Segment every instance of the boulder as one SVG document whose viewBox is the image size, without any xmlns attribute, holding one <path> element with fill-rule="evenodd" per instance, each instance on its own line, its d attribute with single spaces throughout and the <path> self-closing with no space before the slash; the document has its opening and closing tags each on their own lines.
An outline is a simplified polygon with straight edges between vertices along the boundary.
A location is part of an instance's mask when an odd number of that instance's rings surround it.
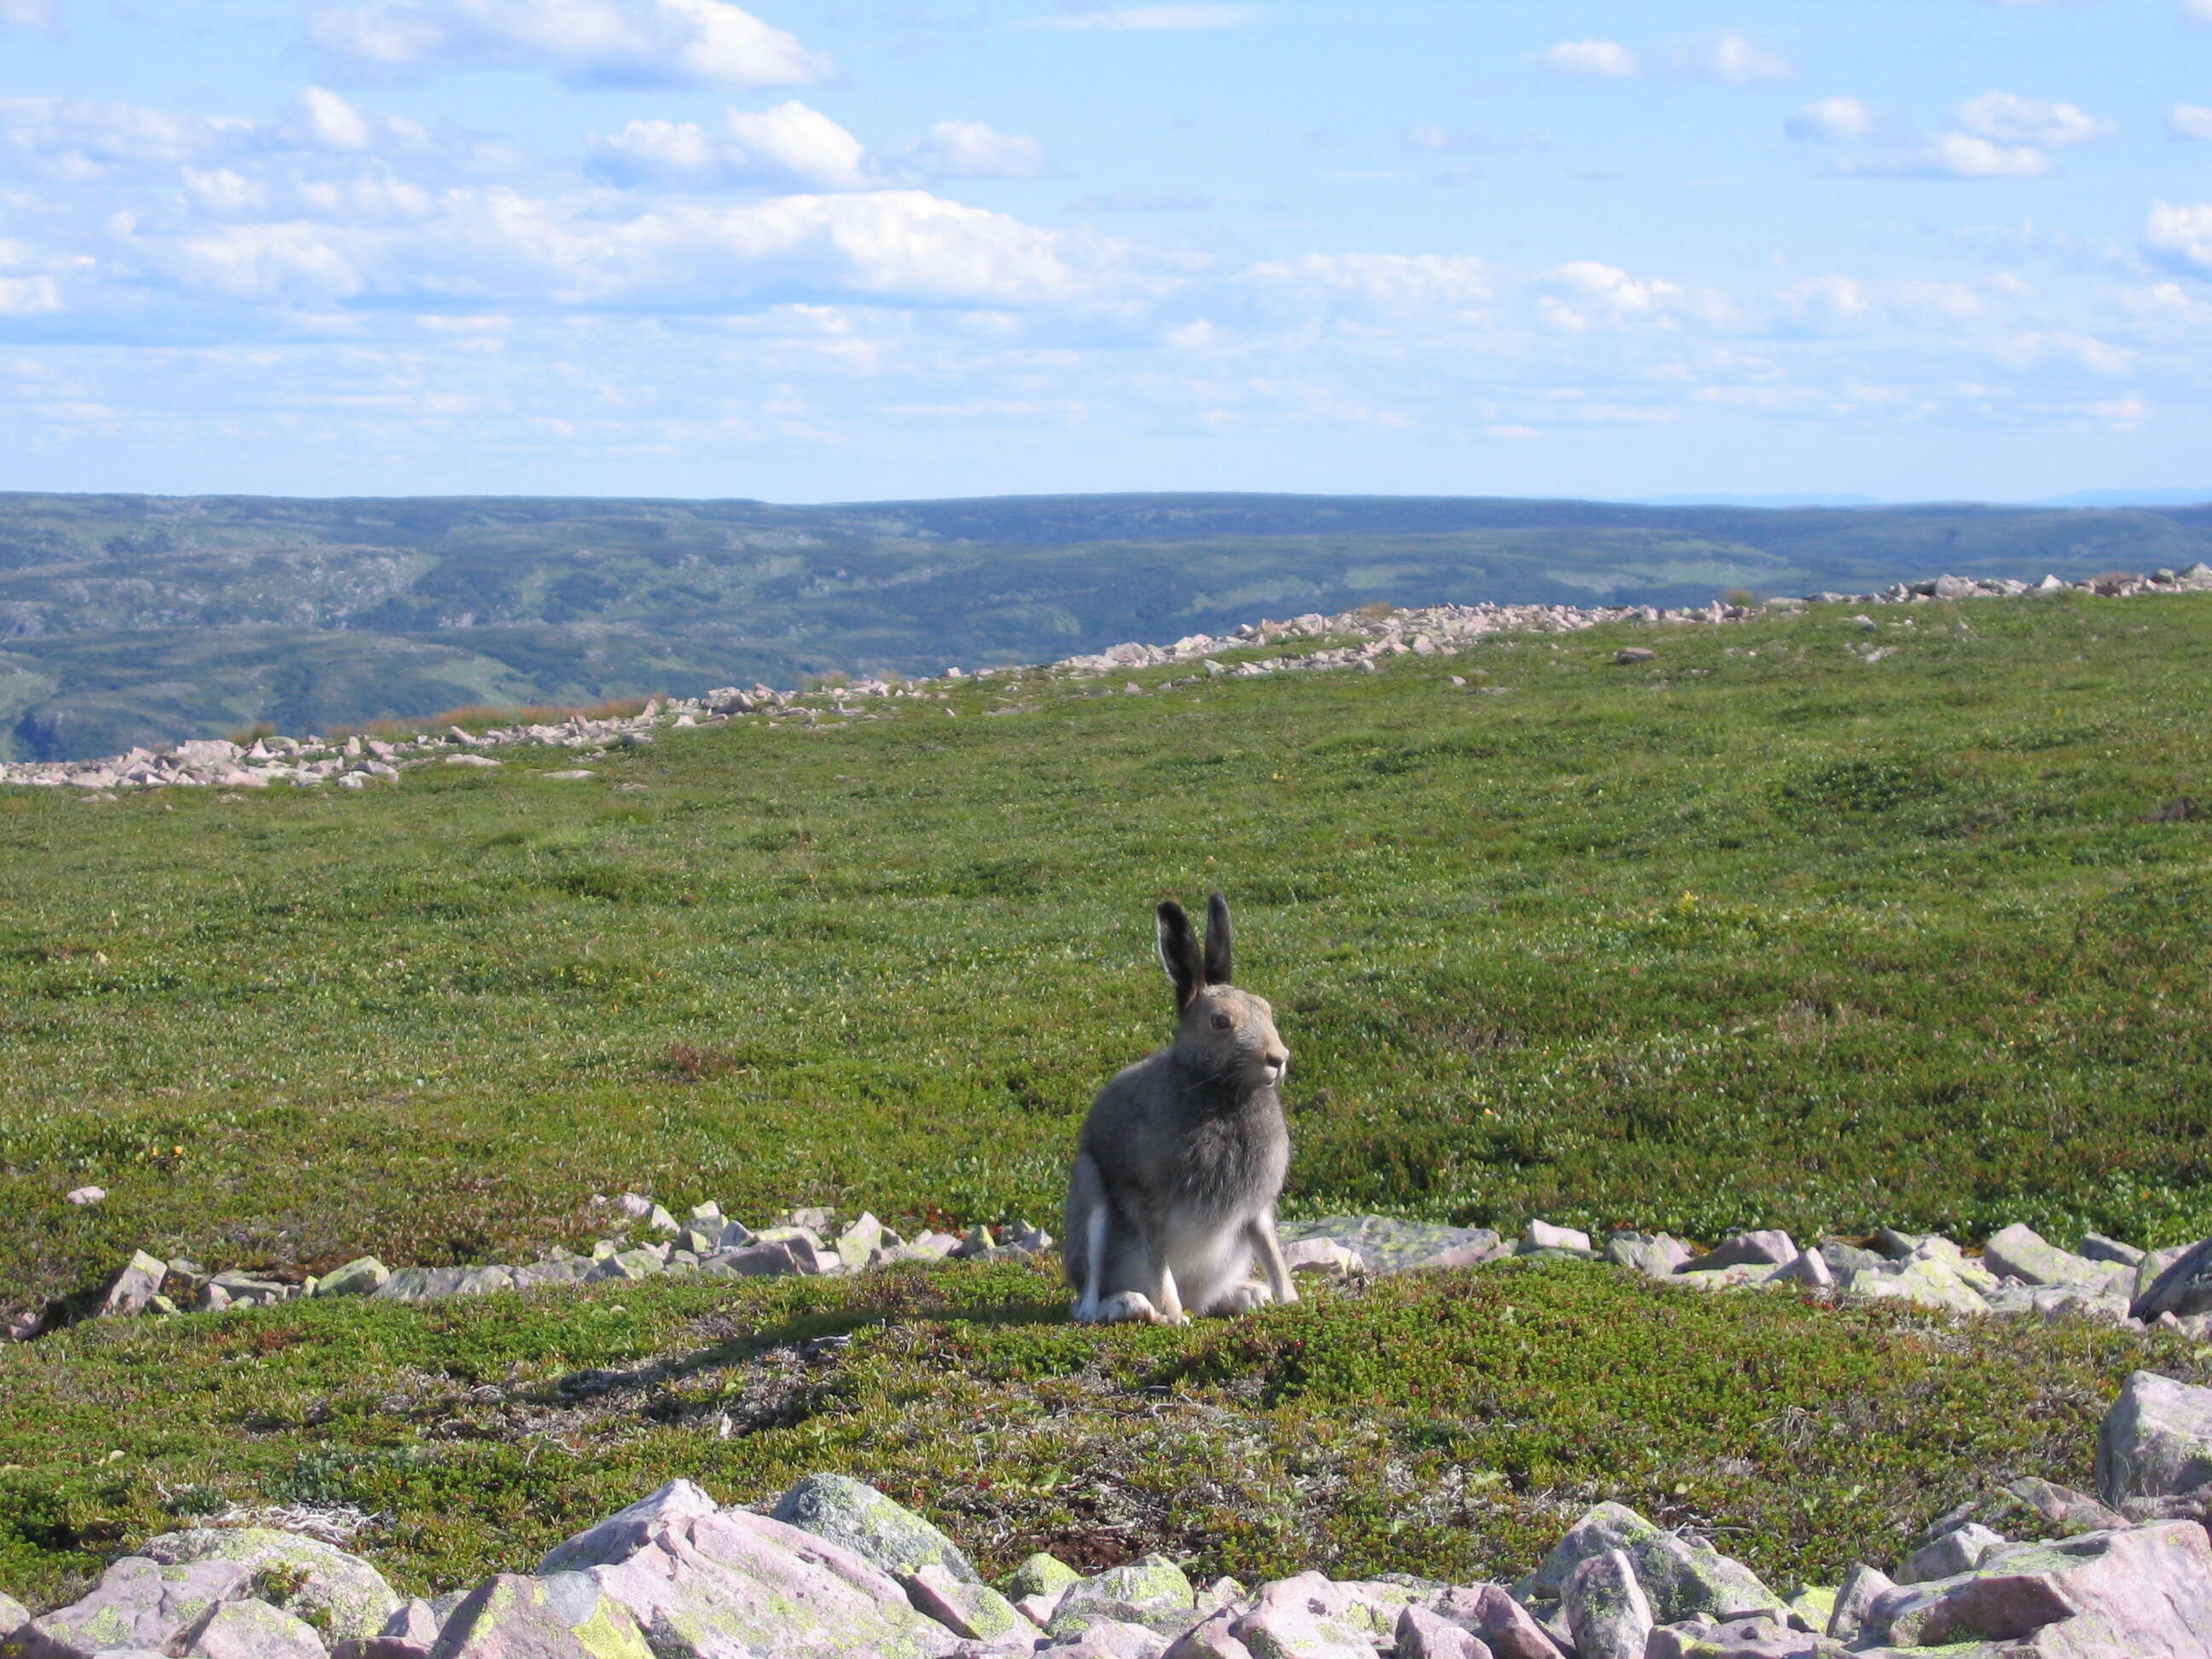
<svg viewBox="0 0 2212 1659">
<path fill-rule="evenodd" d="M 31 1620 L 32 1615 L 27 1607 L 3 1593 L 0 1593 L 0 1645 L 4 1645 L 14 1633 Z"/>
<path fill-rule="evenodd" d="M 2195 1522 L 2167 1522 L 2040 1544 L 2014 1545 L 1992 1554 L 1972 1573 L 1923 1585 L 1899 1586 L 1876 1597 L 1866 1613 L 1860 1647 L 1877 1643 L 1931 1647 L 1978 1640 L 2020 1644 L 2004 1649 L 2008 1659 L 2201 1659 L 2212 1650 L 2212 1539 Z"/>
<path fill-rule="evenodd" d="M 2133 1372 L 2100 1425 L 2096 1462 L 2098 1488 L 2104 1503 L 2116 1510 L 2131 1498 L 2161 1498 L 2186 1492 L 2212 1479 L 2212 1391 L 2145 1371 Z"/>
<path fill-rule="evenodd" d="M 655 1523 L 719 1511 L 720 1506 L 701 1486 L 679 1478 L 551 1548 L 538 1561 L 535 1571 L 541 1576 L 568 1571 L 579 1571 L 625 1559 L 643 1545 Z"/>
<path fill-rule="evenodd" d="M 105 1291 L 99 1310 L 102 1315 L 115 1316 L 132 1315 L 142 1311 L 159 1291 L 168 1271 L 166 1261 L 142 1249 L 136 1252 Z"/>
<path fill-rule="evenodd" d="M 1854 1272 L 1843 1286 L 1852 1295 L 1868 1299 L 1899 1299 L 1921 1307 L 1978 1315 L 1989 1312 L 1989 1303 L 1950 1266 L 1940 1259 L 1923 1256 L 1888 1270 L 1861 1269 Z"/>
<path fill-rule="evenodd" d="M 1182 1659 L 1236 1659 L 1249 1653 L 1252 1659 L 1370 1659 L 1395 1642 L 1416 1597 L 1409 1589 L 1386 1583 L 1333 1582 L 1319 1572 L 1310 1572 L 1263 1585 L 1248 1602 L 1222 1607 L 1185 1632 L 1169 1651 Z M 1461 1628 L 1459 1644 L 1444 1650 L 1460 1659 L 1487 1659 L 1487 1648 L 1477 1654 L 1473 1637 Z"/>
<path fill-rule="evenodd" d="M 933 1562 L 897 1577 L 912 1607 L 961 1637 L 986 1643 L 1011 1642 L 1018 1638 L 1024 1647 L 1033 1642 L 1037 1630 L 1008 1600 L 987 1584 L 955 1578 L 944 1566 Z"/>
<path fill-rule="evenodd" d="M 1902 1563 L 1893 1578 L 1899 1585 L 1921 1584 L 1972 1571 L 1985 1558 L 2006 1547 L 2008 1540 L 1986 1527 L 1970 1522 L 1924 1544 Z"/>
<path fill-rule="evenodd" d="M 374 1292 L 392 1277 L 391 1270 L 374 1256 L 362 1256 L 345 1264 L 319 1279 L 316 1292 L 318 1296 L 366 1295 Z"/>
<path fill-rule="evenodd" d="M 1076 1638 L 1048 1644 L 1036 1649 L 1033 1659 L 1159 1659 L 1168 1648 L 1167 1639 L 1143 1626 L 1103 1620 L 1088 1626 Z M 963 1644 L 963 1648 L 981 1645 Z"/>
<path fill-rule="evenodd" d="M 1826 1258 L 1817 1249 L 1807 1249 L 1790 1261 L 1776 1269 L 1765 1282 L 1777 1285 L 1796 1284 L 1815 1289 L 1831 1289 L 1836 1285 L 1836 1278 Z"/>
<path fill-rule="evenodd" d="M 2093 1231 L 2084 1236 L 2076 1253 L 2086 1260 L 2132 1268 L 2138 1267 L 2144 1260 L 2147 1253 L 2140 1248 Z"/>
<path fill-rule="evenodd" d="M 1170 1638 L 1189 1627 L 1197 1614 L 1195 1590 L 1180 1568 L 1166 1558 L 1157 1554 L 1080 1579 L 1067 1588 L 1056 1606 L 1046 1632 L 1057 1641 L 1073 1640 L 1090 1621 L 1106 1620 L 1139 1625 Z"/>
<path fill-rule="evenodd" d="M 939 1565 L 962 1583 L 981 1583 L 981 1579 L 959 1548 L 934 1526 L 863 1482 L 839 1474 L 817 1474 L 802 1478 L 780 1498 L 772 1513 L 775 1521 L 830 1541 L 889 1574 L 911 1573 L 927 1565 Z"/>
<path fill-rule="evenodd" d="M 1770 1620 L 1753 1619 L 1714 1624 L 1696 1621 L 1676 1624 L 1654 1631 L 1644 1659 L 1851 1659 L 1850 1649 L 1825 1636 L 1807 1633 Z M 1983 1659 L 1982 1656 L 1961 1654 L 1956 1659 Z"/>
<path fill-rule="evenodd" d="M 1559 1599 L 1571 1576 L 1583 1562 L 1612 1550 L 1629 1550 L 1664 1535 L 1662 1529 L 1628 1507 L 1607 1500 L 1587 1510 L 1559 1541 L 1521 1587 L 1528 1596 L 1547 1600 Z"/>
<path fill-rule="evenodd" d="M 1540 1219 L 1531 1219 L 1527 1226 L 1519 1249 L 1523 1252 L 1544 1249 L 1591 1250 L 1591 1242 L 1588 1234 L 1578 1230 L 1554 1225 Z"/>
<path fill-rule="evenodd" d="M 1495 1659 L 1486 1643 L 1457 1624 L 1419 1607 L 1408 1606 L 1401 1613 L 1395 1635 L 1395 1659 Z"/>
<path fill-rule="evenodd" d="M 763 1516 L 728 1510 L 655 1522 L 633 1553 L 589 1570 L 586 1576 L 652 1635 L 653 1659 L 735 1659 L 740 1653 L 772 1654 L 778 1659 L 943 1659 L 959 1642 L 951 1631 L 914 1610 L 896 1580 L 857 1554 L 824 1538 Z"/>
<path fill-rule="evenodd" d="M 2038 1286 L 2065 1285 L 2100 1291 L 2122 1270 L 2112 1263 L 2091 1261 L 2052 1245 L 2029 1227 L 2016 1223 L 1990 1238 L 1984 1248 L 1983 1261 L 1988 1271 Z"/>
<path fill-rule="evenodd" d="M 699 1272 L 717 1276 L 772 1277 L 789 1275 L 799 1272 L 799 1264 L 789 1249 L 781 1243 L 763 1242 L 720 1250 L 700 1260 Z"/>
<path fill-rule="evenodd" d="M 2148 1322 L 2167 1312 L 2179 1318 L 2212 1310 L 2212 1239 L 2190 1248 L 2156 1273 L 2148 1285 L 2139 1289 L 2130 1308 L 2130 1316 Z M 2155 1252 L 2141 1267 L 2148 1269 L 2159 1257 Z"/>
<path fill-rule="evenodd" d="M 1667 1279 L 1695 1255 L 1690 1246 L 1668 1234 L 1651 1235 L 1632 1231 L 1618 1231 L 1608 1237 L 1603 1253 L 1607 1260 L 1652 1278 Z"/>
<path fill-rule="evenodd" d="M 1686 1263 L 1680 1271 L 1686 1274 L 1747 1265 L 1783 1266 L 1795 1261 L 1801 1253 L 1789 1234 L 1778 1230 L 1735 1234 L 1711 1251 Z"/>
<path fill-rule="evenodd" d="M 1330 1239 L 1316 1238 L 1295 1241 L 1282 1247 L 1285 1268 L 1294 1274 L 1341 1278 L 1364 1273 L 1367 1268 L 1364 1259 L 1355 1251 Z"/>
<path fill-rule="evenodd" d="M 1378 1217 L 1339 1217 L 1279 1225 L 1279 1237 L 1286 1246 L 1308 1239 L 1326 1238 L 1358 1255 L 1372 1272 L 1388 1273 L 1411 1271 L 1469 1267 L 1505 1255 L 1509 1247 L 1496 1231 L 1485 1228 L 1462 1228 Z"/>
<path fill-rule="evenodd" d="M 1893 1580 L 1875 1568 L 1861 1564 L 1853 1567 L 1838 1588 L 1826 1632 L 1830 1638 L 1848 1644 L 1855 1644 L 1863 1634 L 1869 1609 L 1884 1594 L 1896 1588 Z"/>
<path fill-rule="evenodd" d="M 211 1608 L 192 1632 L 184 1650 L 184 1659 L 325 1659 L 325 1649 L 315 1630 L 295 1616 L 258 1599 L 222 1602 Z"/>
<path fill-rule="evenodd" d="M 1017 1567 L 1005 1590 L 1011 1598 L 1023 1598 L 1049 1595 L 1055 1598 L 1079 1579 L 1081 1575 L 1050 1554 L 1040 1553 L 1028 1557 Z"/>
<path fill-rule="evenodd" d="M 837 1259 L 848 1270 L 858 1270 L 865 1265 L 870 1255 L 883 1243 L 884 1231 L 880 1220 L 871 1212 L 865 1212 L 836 1238 L 833 1248 Z"/>
<path fill-rule="evenodd" d="M 1432 1611 L 1482 1638 L 1497 1659 L 1563 1659 L 1562 1650 L 1534 1617 L 1500 1585 L 1488 1584 L 1447 1590 L 1431 1602 Z"/>
<path fill-rule="evenodd" d="M 143 1556 L 129 1556 L 111 1564 L 93 1591 L 77 1601 L 21 1626 L 10 1639 L 11 1659 L 87 1659 L 108 1650 L 129 1648 L 173 1652 L 214 1606 L 253 1595 L 252 1570 L 235 1560 L 215 1559 L 167 1565 Z"/>
<path fill-rule="evenodd" d="M 1579 1659 L 1643 1659 L 1654 1628 L 1653 1612 L 1627 1555 L 1613 1548 L 1581 1561 L 1567 1580 L 1563 1600 Z"/>
<path fill-rule="evenodd" d="M 374 1637 L 402 1606 L 402 1601 L 380 1571 L 368 1562 L 320 1540 L 265 1528 L 202 1528 L 161 1534 L 143 1547 L 145 1556 L 168 1565 L 218 1562 L 240 1565 L 253 1575 L 252 1594 L 306 1621 L 328 1641 Z"/>
<path fill-rule="evenodd" d="M 447 1619 L 433 1652 L 434 1659 L 654 1659 L 636 1620 L 586 1573 L 561 1573 L 546 1577 L 499 1574 L 467 1595 Z"/>
<path fill-rule="evenodd" d="M 1703 1540 L 1688 1540 L 1669 1533 L 1661 1533 L 1629 1547 L 1626 1552 L 1650 1603 L 1655 1621 L 1673 1624 L 1694 1617 L 1725 1621 L 1760 1615 L 1786 1616 L 1787 1603 L 1741 1563 L 1722 1553 Z"/>
</svg>

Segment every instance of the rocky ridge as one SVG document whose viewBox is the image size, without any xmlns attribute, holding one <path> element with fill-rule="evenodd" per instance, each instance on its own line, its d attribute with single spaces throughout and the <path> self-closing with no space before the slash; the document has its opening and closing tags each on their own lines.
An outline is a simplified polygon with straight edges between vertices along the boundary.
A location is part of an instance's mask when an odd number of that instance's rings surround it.
<svg viewBox="0 0 2212 1659">
<path fill-rule="evenodd" d="M 1453 1585 L 1404 1577 L 1337 1582 L 1316 1571 L 1250 1588 L 1227 1577 L 1196 1585 L 1174 1560 L 1157 1555 L 1085 1576 L 1048 1554 L 1031 1556 L 1000 1586 L 987 1583 L 954 1540 L 861 1480 L 830 1473 L 803 1477 L 766 1513 L 720 1504 L 695 1483 L 679 1479 L 554 1547 L 533 1567 L 426 1599 L 402 1599 L 372 1563 L 317 1538 L 261 1526 L 198 1528 L 157 1536 L 111 1565 L 89 1595 L 40 1615 L 0 1595 L 0 1650 L 13 1659 L 2204 1659 L 2212 1641 L 2212 1390 L 2137 1371 L 2102 1422 L 2095 1496 L 2027 1478 L 1936 1520 L 1903 1561 L 1855 1566 L 1841 1583 L 1779 1591 L 1696 1533 L 1668 1531 L 1613 1502 L 1588 1510 L 1532 1571 L 1515 1583 Z"/>
<path fill-rule="evenodd" d="M 2106 597 L 2212 591 L 2212 566 L 2201 562 L 2186 570 L 2108 575 L 2071 583 L 2048 575 L 2040 584 L 1947 575 L 1856 595 L 1823 592 L 1754 607 L 1716 602 L 1701 608 L 1483 604 L 1299 617 L 1243 624 L 1229 635 L 1192 635 L 1167 646 L 1128 642 L 1037 669 L 987 668 L 969 676 L 956 666 L 938 680 L 870 678 L 811 691 L 726 686 L 696 698 L 653 700 L 635 716 L 569 715 L 558 721 L 517 723 L 478 732 L 452 725 L 446 732 L 385 738 L 262 736 L 246 744 L 207 738 L 92 761 L 0 763 L 0 786 L 66 787 L 101 793 L 172 787 L 260 788 L 274 784 L 362 789 L 422 766 L 497 767 L 499 749 L 562 749 L 583 760 L 652 742 L 656 732 L 747 720 L 803 726 L 865 717 L 872 709 L 904 702 L 945 702 L 953 684 L 1040 672 L 1100 676 L 1140 668 L 1194 664 L 1204 676 L 1255 677 L 1284 672 L 1374 669 L 1381 658 L 1401 655 L 1451 658 L 1472 641 L 1496 633 L 1569 634 L 1609 623 L 1720 624 L 1808 603 L 1849 603 L 1875 606 L 2081 591 Z M 1226 665 L 1216 656 L 1283 642 L 1342 639 L 1350 643 Z M 557 781 L 589 778 L 587 767 L 538 772 Z M 1650 659 L 1641 647 L 1620 653 L 1623 663 Z"/>
</svg>

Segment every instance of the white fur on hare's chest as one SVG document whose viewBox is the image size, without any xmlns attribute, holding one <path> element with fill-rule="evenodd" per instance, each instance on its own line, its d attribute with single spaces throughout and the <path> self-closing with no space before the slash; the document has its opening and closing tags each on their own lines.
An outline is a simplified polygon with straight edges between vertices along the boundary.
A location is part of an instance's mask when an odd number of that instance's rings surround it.
<svg viewBox="0 0 2212 1659">
<path fill-rule="evenodd" d="M 1220 1296 L 1250 1276 L 1253 1266 L 1252 1252 L 1246 1233 L 1247 1215 L 1194 1207 L 1179 1207 L 1167 1217 L 1164 1228 L 1166 1256 L 1185 1307 L 1201 1310 L 1212 1304 Z"/>
</svg>

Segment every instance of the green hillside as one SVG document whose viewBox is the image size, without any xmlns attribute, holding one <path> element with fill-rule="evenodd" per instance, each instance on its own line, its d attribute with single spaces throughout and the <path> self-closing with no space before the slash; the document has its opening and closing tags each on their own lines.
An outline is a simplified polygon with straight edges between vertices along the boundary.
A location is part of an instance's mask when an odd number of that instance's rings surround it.
<svg viewBox="0 0 2212 1659">
<path fill-rule="evenodd" d="M 1053 1218 L 1075 1127 L 1093 1090 L 1168 1030 L 1149 908 L 1221 886 L 1238 906 L 1241 981 L 1273 999 L 1291 1052 L 1292 1213 L 1369 1209 L 1460 1222 L 1862 1234 L 1884 1224 L 1975 1238 L 2011 1221 L 2162 1244 L 2212 1233 L 2212 597 L 2098 598 L 1882 607 L 1871 637 L 1836 605 L 1723 626 L 1489 638 L 1454 659 L 1186 685 L 1000 677 L 866 720 L 677 730 L 561 782 L 566 753 L 513 751 L 499 770 L 430 768 L 368 790 L 0 793 L 0 1304 L 95 1284 L 136 1247 L 222 1267 L 513 1260 L 605 1229 L 591 1195 L 635 1188 L 756 1220 L 811 1202 L 904 1225 Z M 1318 1295 L 1310 1306 L 1182 1331 L 1072 1329 L 1051 1279 L 1018 1264 L 741 1287 L 682 1280 L 413 1307 L 352 1303 L 80 1328 L 0 1353 L 0 1589 L 51 1595 L 146 1533 L 225 1503 L 348 1503 L 382 1516 L 364 1543 L 416 1588 L 507 1565 L 677 1472 L 757 1499 L 804 1468 L 846 1468 L 925 1506 L 995 1568 L 1042 1546 L 1093 1565 L 1165 1547 L 1210 1571 L 1516 1572 L 1592 1497 L 1617 1497 L 1672 1524 L 1743 1528 L 1761 1571 L 1831 1577 L 2010 1474 L 2087 1481 L 2094 1420 L 2130 1369 L 2212 1376 L 2206 1350 L 2075 1322 L 1954 1327 L 1919 1311 L 1655 1289 L 1607 1267 L 1549 1262 Z"/>
<path fill-rule="evenodd" d="M 0 495 L 0 758 L 76 758 L 269 721 L 292 732 L 489 701 L 580 702 L 827 672 L 1050 660 L 1131 639 L 1169 640 L 1269 615 L 1449 600 L 1699 603 L 1738 586 L 1762 592 L 1857 592 L 1939 571 L 2025 578 L 2185 567 L 2212 556 L 2212 509 L 1912 508 L 1769 510 L 1481 500 L 1216 495 L 1035 497 L 796 507 L 757 503 L 517 499 L 312 500 Z"/>
</svg>

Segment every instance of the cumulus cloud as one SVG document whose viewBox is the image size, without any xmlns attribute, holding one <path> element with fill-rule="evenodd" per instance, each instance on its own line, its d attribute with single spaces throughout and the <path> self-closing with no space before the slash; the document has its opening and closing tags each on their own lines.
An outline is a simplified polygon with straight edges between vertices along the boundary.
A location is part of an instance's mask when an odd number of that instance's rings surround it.
<svg viewBox="0 0 2212 1659">
<path fill-rule="evenodd" d="M 705 191 L 748 185 L 835 191 L 867 189 L 879 184 L 861 141 L 829 117 L 796 100 L 767 111 L 727 111 L 724 133 L 717 135 L 693 124 L 653 119 L 634 119 L 617 134 L 591 139 L 592 167 L 599 176 L 623 184 L 653 183 Z"/>
<path fill-rule="evenodd" d="M 1993 90 L 1962 104 L 1956 112 L 1957 125 L 1967 132 L 2003 144 L 2062 148 L 2085 143 L 2117 131 L 2112 122 L 2090 116 L 2073 104 L 2046 102 Z"/>
<path fill-rule="evenodd" d="M 2175 137 L 2192 140 L 2212 141 L 2212 106 L 2181 105 L 2175 107 L 2170 118 L 2170 130 Z"/>
<path fill-rule="evenodd" d="M 1000 133 L 981 121 L 947 120 L 936 123 L 923 135 L 900 140 L 887 148 L 889 161 L 922 176 L 952 179 L 1024 178 L 1042 176 L 1050 169 L 1045 147 L 1032 137 Z"/>
<path fill-rule="evenodd" d="M 1662 279 L 1635 277 L 1622 269 L 1597 261 L 1572 261 L 1546 271 L 1534 285 L 1536 313 L 1540 323 L 1555 331 L 1575 334 L 1648 325 L 1677 330 L 1686 319 L 1710 325 L 1722 325 L 1735 320 L 1735 309 L 1724 296 L 1708 291 L 1691 291 Z"/>
<path fill-rule="evenodd" d="M 1871 177 L 1972 179 L 2027 179 L 2050 173 L 2054 165 L 2046 153 L 2033 145 L 2002 143 L 1978 135 L 1956 131 L 1942 134 L 1924 144 L 1879 155 L 1856 158 L 1839 166 L 1839 173 Z"/>
<path fill-rule="evenodd" d="M 2191 275 L 2212 278 L 2212 204 L 2178 204 L 2160 201 L 2154 203 L 2144 234 L 2144 247 L 2155 259 Z"/>
<path fill-rule="evenodd" d="M 0 24 L 9 24 L 57 31 L 61 27 L 60 0 L 0 0 Z"/>
<path fill-rule="evenodd" d="M 388 70 L 456 65 L 549 67 L 564 71 L 577 84 L 757 87 L 812 83 L 830 74 L 829 59 L 726 0 L 372 0 L 371 4 L 321 7 L 308 14 L 308 39 L 322 54 L 360 70 Z"/>
<path fill-rule="evenodd" d="M 1573 76 L 1614 78 L 1630 78 L 1643 73 L 1643 63 L 1632 50 L 1615 41 L 1595 39 L 1561 42 L 1539 55 L 1538 62 L 1555 72 Z"/>
<path fill-rule="evenodd" d="M 1077 12 L 1021 20 L 1013 26 L 1019 28 L 1063 31 L 1106 30 L 1133 31 L 1209 29 L 1242 26 L 1256 21 L 1261 13 L 1256 5 L 1181 4 Z"/>
<path fill-rule="evenodd" d="M 1256 289 L 1277 294 L 1320 295 L 1357 301 L 1364 307 L 1400 314 L 1435 311 L 1458 312 L 1480 307 L 1492 293 L 1487 262 L 1470 256 L 1370 254 L 1315 255 L 1255 264 L 1245 274 L 1245 281 Z"/>
<path fill-rule="evenodd" d="M 1706 44 L 1674 54 L 1668 62 L 1675 73 L 1736 87 L 1753 86 L 1792 78 L 1797 70 L 1786 58 L 1759 48 L 1741 35 L 1728 33 Z"/>
<path fill-rule="evenodd" d="M 1869 105 L 1857 97 L 1840 96 L 1820 100 L 1803 106 L 1785 122 L 1785 131 L 1791 139 L 1802 142 L 1843 142 L 1866 137 L 1875 126 L 1874 112 Z"/>
</svg>

